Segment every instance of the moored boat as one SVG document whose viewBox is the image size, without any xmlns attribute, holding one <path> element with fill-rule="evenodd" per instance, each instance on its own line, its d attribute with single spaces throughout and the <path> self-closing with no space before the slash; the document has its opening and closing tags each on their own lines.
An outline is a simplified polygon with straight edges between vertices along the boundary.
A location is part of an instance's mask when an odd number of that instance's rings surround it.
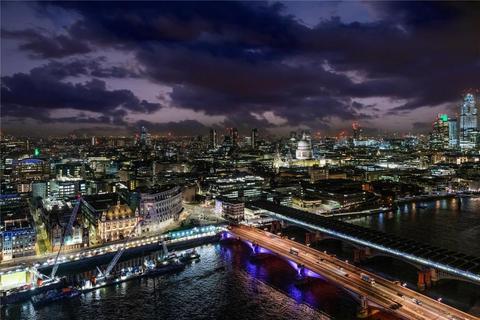
<svg viewBox="0 0 480 320">
<path fill-rule="evenodd" d="M 65 288 L 49 290 L 45 292 L 35 296 L 31 298 L 31 300 L 35 308 L 37 308 L 60 300 L 73 298 L 78 296 L 82 293 L 80 291 L 72 287 L 65 287 Z"/>
</svg>

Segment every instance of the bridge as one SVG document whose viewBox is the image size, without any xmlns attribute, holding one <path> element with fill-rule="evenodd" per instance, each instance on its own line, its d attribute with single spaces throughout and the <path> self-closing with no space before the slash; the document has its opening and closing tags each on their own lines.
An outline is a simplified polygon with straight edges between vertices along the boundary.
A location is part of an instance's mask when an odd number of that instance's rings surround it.
<svg viewBox="0 0 480 320">
<path fill-rule="evenodd" d="M 477 318 L 473 316 L 390 281 L 368 272 L 348 263 L 304 245 L 298 243 L 255 228 L 243 226 L 231 226 L 222 239 L 235 238 L 245 241 L 252 247 L 253 255 L 270 253 L 287 260 L 298 272 L 306 277 L 322 277 L 344 289 L 361 303 L 358 317 L 366 317 L 371 315 L 369 305 L 373 307 L 392 311 L 406 319 L 428 320 L 433 319 L 459 319 L 472 320 Z M 365 276 L 369 277 L 367 282 Z"/>
<path fill-rule="evenodd" d="M 321 216 L 300 210 L 285 206 L 279 205 L 269 201 L 260 200 L 251 202 L 248 204 L 264 211 L 279 220 L 283 220 L 303 227 L 312 230 L 318 231 L 331 237 L 341 239 L 358 246 L 375 250 L 383 254 L 396 257 L 415 265 L 419 265 L 430 268 L 434 271 L 435 277 L 442 276 L 480 284 L 480 257 L 471 256 L 466 254 L 451 251 L 408 239 L 370 229 L 334 219 Z M 419 275 L 419 286 L 421 285 L 420 280 L 424 278 L 426 274 Z"/>
</svg>

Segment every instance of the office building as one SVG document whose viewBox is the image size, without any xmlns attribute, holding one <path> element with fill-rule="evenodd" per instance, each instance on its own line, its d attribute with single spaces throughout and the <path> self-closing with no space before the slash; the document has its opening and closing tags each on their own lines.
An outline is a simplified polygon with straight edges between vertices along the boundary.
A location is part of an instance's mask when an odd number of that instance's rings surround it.
<svg viewBox="0 0 480 320">
<path fill-rule="evenodd" d="M 458 147 L 458 120 L 454 118 L 450 118 L 448 122 L 448 128 L 449 146 L 452 150 L 453 149 Z"/>
<path fill-rule="evenodd" d="M 251 132 L 251 141 L 250 141 L 252 149 L 255 149 L 257 146 L 258 140 L 257 142 L 258 136 L 258 130 L 255 128 L 253 128 Z"/>
<path fill-rule="evenodd" d="M 478 136 L 478 119 L 477 108 L 474 95 L 468 92 L 464 97 L 464 99 L 461 105 L 460 113 L 459 134 L 459 142 L 460 148 L 465 149 L 471 149 L 475 147 L 477 142 Z"/>
<path fill-rule="evenodd" d="M 215 129 L 210 129 L 209 142 L 209 148 L 212 149 L 216 149 L 217 147 L 217 133 Z"/>
</svg>

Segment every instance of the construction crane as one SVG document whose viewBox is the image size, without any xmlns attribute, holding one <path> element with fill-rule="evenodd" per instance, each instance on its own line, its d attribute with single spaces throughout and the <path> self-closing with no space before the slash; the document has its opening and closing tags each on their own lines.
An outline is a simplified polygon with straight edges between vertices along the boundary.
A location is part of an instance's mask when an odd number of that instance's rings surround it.
<svg viewBox="0 0 480 320">
<path fill-rule="evenodd" d="M 123 253 L 126 249 L 126 244 L 127 242 L 136 231 L 138 227 L 142 224 L 144 220 L 139 220 L 134 227 L 130 232 L 127 237 L 125 237 L 121 245 L 121 247 L 117 252 L 116 254 L 107 267 L 103 273 L 102 271 L 97 268 L 100 272 L 100 276 L 107 278 L 110 274 L 110 273 L 113 269 L 121 257 Z"/>
<path fill-rule="evenodd" d="M 75 222 L 81 203 L 86 203 L 80 195 L 77 199 L 78 200 L 73 210 L 68 223 L 66 227 L 64 228 L 61 239 L 60 247 L 55 258 L 50 277 L 50 279 L 54 279 L 59 266 L 59 262 L 58 259 L 60 254 L 62 250 L 67 236 L 70 232 L 74 222 Z"/>
</svg>

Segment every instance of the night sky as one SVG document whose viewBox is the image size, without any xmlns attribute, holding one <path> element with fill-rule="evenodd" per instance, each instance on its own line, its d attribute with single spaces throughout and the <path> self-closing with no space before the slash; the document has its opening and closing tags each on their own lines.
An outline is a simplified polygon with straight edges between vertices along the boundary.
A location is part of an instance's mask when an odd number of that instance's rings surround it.
<svg viewBox="0 0 480 320">
<path fill-rule="evenodd" d="M 234 126 L 245 132 L 253 127 L 275 134 L 283 134 L 293 130 L 305 129 L 330 135 L 349 127 L 356 120 L 370 133 L 427 131 L 437 112 L 458 113 L 462 93 L 468 88 L 480 88 L 480 3 L 418 2 L 233 2 L 218 3 L 156 2 L 57 2 L 49 3 L 1 2 L 1 116 L 2 132 L 23 135 L 75 134 L 118 135 L 130 133 L 145 125 L 152 133 L 203 134 L 211 127 L 221 128 Z"/>
</svg>

